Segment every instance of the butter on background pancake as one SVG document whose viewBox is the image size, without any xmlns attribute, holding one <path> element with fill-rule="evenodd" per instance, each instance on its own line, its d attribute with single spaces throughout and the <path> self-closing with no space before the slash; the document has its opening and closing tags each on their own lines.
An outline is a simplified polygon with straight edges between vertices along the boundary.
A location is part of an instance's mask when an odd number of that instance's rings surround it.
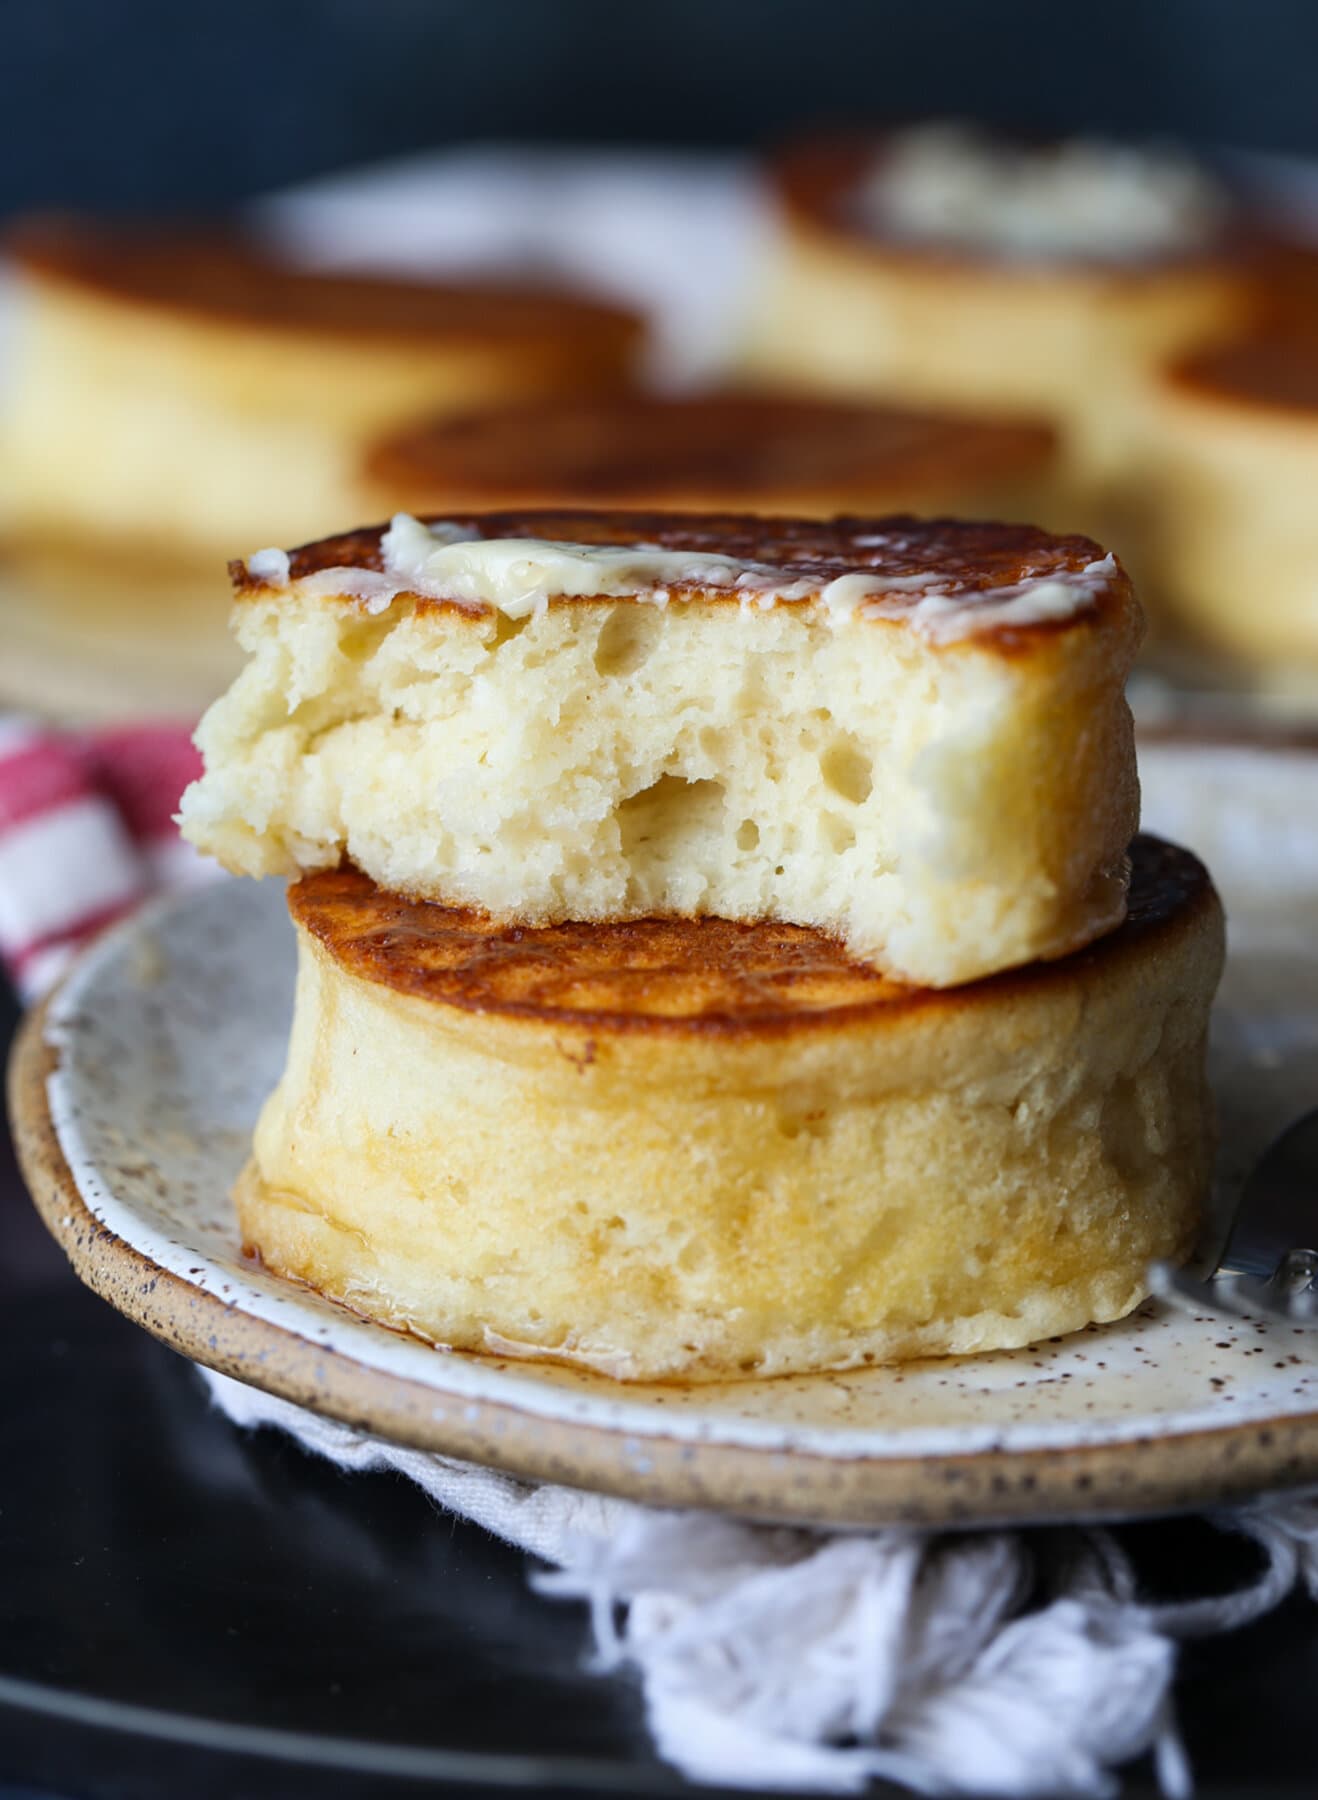
<svg viewBox="0 0 1318 1800">
<path fill-rule="evenodd" d="M 481 916 L 398 899 L 351 870 L 313 875 L 289 890 L 301 964 L 287 1070 L 263 1113 L 237 1197 L 244 1240 L 276 1272 L 303 1280 L 367 1315 L 452 1347 L 568 1359 L 626 1378 L 716 1379 L 1013 1347 L 1123 1315 L 1143 1297 L 1148 1260 L 1190 1251 L 1207 1191 L 1214 1143 L 1203 1042 L 1222 957 L 1222 913 L 1202 867 L 1182 850 L 1138 839 L 1127 922 L 1074 956 L 943 993 L 903 988 L 846 959 L 834 940 L 790 926 L 671 920 L 503 931 Z"/>
<path fill-rule="evenodd" d="M 750 377 L 768 383 L 989 414 L 1026 413 L 1049 419 L 1061 429 L 1066 458 L 1078 487 L 1098 492 L 1120 477 L 1135 429 L 1131 412 L 1147 376 L 1163 358 L 1240 323 L 1259 303 L 1255 247 L 1237 208 L 1206 171 L 1161 148 L 1069 141 L 1028 145 L 964 129 L 925 126 L 893 133 L 805 143 L 774 158 L 768 174 L 779 217 L 776 236 L 751 308 L 741 366 Z"/>
<path fill-rule="evenodd" d="M 266 246 L 215 230 L 56 217 L 26 222 L 7 241 L 16 271 L 19 311 L 0 435 L 0 515 L 7 533 L 32 537 L 72 532 L 227 558 L 235 549 L 327 531 L 361 515 L 358 470 L 367 443 L 408 419 L 546 391 L 578 390 L 625 381 L 640 348 L 641 322 L 612 306 L 545 288 L 410 281 L 296 269 Z"/>
<path fill-rule="evenodd" d="M 1120 922 L 1125 904 L 1125 852 L 1139 815 L 1132 728 L 1122 689 L 1142 626 L 1126 575 L 1093 542 L 1023 528 L 895 518 L 822 522 L 708 516 L 533 513 L 475 516 L 426 527 L 411 519 L 237 565 L 236 633 L 252 660 L 198 730 L 207 772 L 182 800 L 184 835 L 237 872 L 288 875 L 353 862 L 383 887 L 529 924 L 664 915 L 781 919 L 839 933 L 855 955 L 905 979 L 939 987 L 1077 947 Z"/>
<path fill-rule="evenodd" d="M 1056 505 L 1051 483 L 1057 441 L 1048 426 L 1025 422 L 986 422 L 954 412 L 919 412 L 843 401 L 713 390 L 682 395 L 626 393 L 544 398 L 408 426 L 373 447 L 364 478 L 379 511 L 440 512 L 519 506 L 656 508 L 811 515 L 910 511 L 976 517 L 1045 519 Z"/>
</svg>

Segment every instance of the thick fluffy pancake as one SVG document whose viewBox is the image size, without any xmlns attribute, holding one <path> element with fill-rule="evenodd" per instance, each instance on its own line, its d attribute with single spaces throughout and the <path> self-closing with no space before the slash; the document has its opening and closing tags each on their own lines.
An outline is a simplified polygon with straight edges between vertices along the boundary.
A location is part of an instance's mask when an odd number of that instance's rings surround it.
<svg viewBox="0 0 1318 1800">
<path fill-rule="evenodd" d="M 1258 664 L 1318 663 L 1318 391 L 1318 332 L 1292 329 L 1232 339 L 1171 364 L 1151 391 L 1143 440 L 1147 493 L 1155 525 L 1152 570 L 1159 590 L 1187 630 L 1205 643 Z"/>
<path fill-rule="evenodd" d="M 250 241 L 180 228 L 66 219 L 33 223 L 13 236 L 20 309 L 12 389 L 5 403 L 3 509 L 9 531 L 25 535 L 61 531 L 227 555 L 266 541 L 310 535 L 362 516 L 359 469 L 366 444 L 410 419 L 533 394 L 616 384 L 626 379 L 642 338 L 639 320 L 608 305 L 558 291 L 413 282 L 296 269 Z"/>
<path fill-rule="evenodd" d="M 1014 423 L 992 424 L 951 414 L 727 391 L 681 396 L 626 394 L 546 399 L 408 428 L 375 446 L 367 470 L 383 511 L 439 512 L 497 506 L 614 506 L 825 515 L 851 510 L 870 513 L 906 510 L 991 517 L 1040 517 L 1038 501 L 1046 496 L 1056 443 L 1048 427 Z"/>
<path fill-rule="evenodd" d="M 238 567 L 237 633 L 253 660 L 198 732 L 207 774 L 183 799 L 189 839 L 241 873 L 299 873 L 352 861 L 384 887 L 530 924 L 674 914 L 781 920 L 839 932 L 855 954 L 904 979 L 939 987 L 1073 948 L 1118 923 L 1124 909 L 1125 847 L 1138 821 L 1133 739 L 1123 688 L 1141 625 L 1126 576 L 1092 542 L 1016 527 L 893 518 L 820 521 L 711 516 L 533 513 L 482 515 L 355 534 Z"/>
<path fill-rule="evenodd" d="M 1222 958 L 1221 912 L 1201 865 L 1167 844 L 1136 842 L 1130 916 L 1113 935 L 1070 958 L 940 994 L 902 988 L 849 961 L 834 940 L 793 927 L 665 920 L 527 931 L 382 893 L 352 869 L 310 877 L 289 890 L 301 962 L 287 1071 L 263 1114 L 238 1196 L 244 1240 L 276 1271 L 304 1280 L 362 1312 L 454 1347 L 569 1358 L 627 1377 L 710 1379 L 1014 1346 L 1123 1314 L 1142 1297 L 1148 1258 L 1186 1254 L 1196 1231 L 1211 1164 L 1212 1128 L 1203 1066 L 1205 1025 Z"/>
<path fill-rule="evenodd" d="M 1231 215 L 1196 247 L 1113 256 L 1096 250 L 1022 256 L 976 243 L 901 235 L 868 209 L 865 196 L 894 154 L 894 138 L 877 136 L 803 145 L 780 156 L 769 170 L 780 213 L 776 245 L 751 317 L 745 364 L 747 374 L 772 383 L 997 414 L 1031 414 L 1050 419 L 1062 430 L 1073 477 L 1085 490 L 1116 477 L 1132 436 L 1130 411 L 1147 373 L 1165 356 L 1239 322 L 1256 304 L 1254 264 L 1245 234 Z M 976 178 L 974 144 L 966 148 L 968 180 Z"/>
</svg>

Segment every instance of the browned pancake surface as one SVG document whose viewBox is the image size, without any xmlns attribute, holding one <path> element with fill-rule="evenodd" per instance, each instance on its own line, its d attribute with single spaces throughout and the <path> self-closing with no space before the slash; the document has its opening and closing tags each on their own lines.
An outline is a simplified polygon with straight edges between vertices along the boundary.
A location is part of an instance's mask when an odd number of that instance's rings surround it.
<svg viewBox="0 0 1318 1800">
<path fill-rule="evenodd" d="M 373 478 L 402 494 L 479 505 L 485 497 L 546 505 L 663 504 L 700 494 L 727 506 L 768 503 L 815 490 L 863 499 L 866 489 L 884 488 L 893 496 L 946 493 L 951 486 L 1005 481 L 1043 469 L 1054 450 L 1055 434 L 1043 425 L 990 423 L 944 414 L 728 391 L 685 396 L 622 394 L 588 400 L 553 398 L 432 422 L 399 433 L 377 447 L 369 466 Z"/>
<path fill-rule="evenodd" d="M 816 591 L 840 575 L 861 571 L 875 575 L 876 595 L 899 609 L 916 607 L 926 584 L 904 586 L 910 577 L 925 577 L 949 597 L 991 601 L 996 591 L 1029 580 L 1079 576 L 1105 553 L 1092 539 L 1076 535 L 1058 536 L 1024 525 L 894 516 L 816 520 L 742 514 L 529 510 L 479 513 L 448 512 L 441 517 L 477 539 L 528 538 L 592 545 L 639 545 L 717 555 L 736 563 L 755 562 L 781 570 L 784 583 L 808 579 Z M 337 568 L 381 570 L 383 525 L 320 540 L 291 552 L 290 575 L 294 579 Z M 1025 626 L 998 627 L 980 635 L 1004 647 L 1113 613 L 1139 618 L 1128 577 L 1118 565 L 1102 582 L 1094 602 L 1073 614 Z M 673 576 L 664 585 L 689 598 L 737 603 L 744 597 L 738 588 Z M 236 561 L 229 567 L 237 597 L 268 592 L 267 584 Z M 470 603 L 418 597 L 418 605 L 479 615 L 484 610 Z M 884 593 L 885 578 L 897 585 Z"/>
<path fill-rule="evenodd" d="M 1244 404 L 1305 414 L 1318 414 L 1318 310 L 1311 329 L 1262 331 L 1207 348 L 1182 359 L 1173 370 L 1173 381 L 1191 391 Z"/>
<path fill-rule="evenodd" d="M 839 1027 L 879 1012 L 973 1004 L 975 997 L 1060 979 L 1177 922 L 1207 901 L 1211 891 L 1206 870 L 1192 854 L 1147 835 L 1134 841 L 1128 917 L 1111 935 L 1060 962 L 1037 964 L 953 991 L 910 988 L 850 959 L 838 940 L 813 929 L 781 924 L 674 918 L 528 928 L 503 926 L 475 911 L 449 908 L 384 891 L 353 868 L 307 876 L 289 888 L 289 913 L 352 974 L 423 1000 L 473 1011 L 582 1025 L 605 1031 L 764 1035 L 815 1025 Z"/>
<path fill-rule="evenodd" d="M 62 216 L 30 220 L 10 234 L 8 248 L 21 266 L 38 275 L 91 289 L 112 298 L 166 311 L 247 321 L 263 327 L 407 339 L 547 343 L 573 340 L 616 355 L 640 340 L 641 321 L 622 309 L 557 289 L 509 284 L 417 281 L 299 269 L 254 242 L 217 228 L 124 221 L 109 223 Z"/>
</svg>

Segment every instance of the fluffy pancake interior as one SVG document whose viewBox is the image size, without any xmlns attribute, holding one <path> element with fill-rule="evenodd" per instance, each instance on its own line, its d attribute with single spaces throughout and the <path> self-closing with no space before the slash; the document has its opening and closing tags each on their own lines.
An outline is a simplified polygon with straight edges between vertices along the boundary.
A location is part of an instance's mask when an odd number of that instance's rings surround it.
<svg viewBox="0 0 1318 1800">
<path fill-rule="evenodd" d="M 1132 734 L 1122 689 L 1139 627 L 1134 609 L 1076 629 L 1035 634 L 1010 651 L 982 642 L 935 648 L 910 629 L 871 620 L 832 626 L 814 606 L 745 607 L 725 600 L 554 604 L 522 620 L 397 597 L 380 616 L 296 585 L 278 594 L 257 588 L 236 608 L 238 634 L 252 661 L 198 733 L 208 772 L 183 800 L 185 835 L 234 869 L 256 875 L 333 868 L 345 855 L 383 886 L 532 923 L 666 914 L 785 919 L 840 934 L 854 953 L 906 979 L 939 987 L 1071 948 L 1119 922 L 1124 906 L 1124 850 L 1138 818 Z"/>
</svg>

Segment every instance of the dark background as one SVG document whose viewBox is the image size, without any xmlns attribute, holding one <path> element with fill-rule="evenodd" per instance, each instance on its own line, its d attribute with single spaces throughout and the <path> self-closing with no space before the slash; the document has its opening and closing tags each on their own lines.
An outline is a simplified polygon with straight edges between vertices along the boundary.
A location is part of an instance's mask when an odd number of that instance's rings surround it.
<svg viewBox="0 0 1318 1800">
<path fill-rule="evenodd" d="M 156 0 L 0 0 L 0 216 L 33 204 L 143 210 L 223 205 L 263 189 L 363 160 L 465 140 L 718 145 L 757 144 L 806 126 L 948 112 L 1030 127 L 1176 133 L 1198 143 L 1318 152 L 1318 5 L 1310 0 L 685 0 Z"/>
</svg>

